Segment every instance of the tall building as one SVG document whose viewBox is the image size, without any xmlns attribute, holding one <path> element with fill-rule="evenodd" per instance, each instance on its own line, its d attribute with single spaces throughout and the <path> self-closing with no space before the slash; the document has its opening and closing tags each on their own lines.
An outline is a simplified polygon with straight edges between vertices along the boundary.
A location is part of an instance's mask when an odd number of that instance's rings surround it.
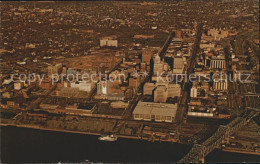
<svg viewBox="0 0 260 164">
<path fill-rule="evenodd" d="M 179 57 L 175 57 L 174 60 L 173 73 L 181 73 L 179 74 L 183 73 L 184 67 L 184 65 L 183 58 Z"/>
<path fill-rule="evenodd" d="M 159 55 L 155 55 L 154 60 L 154 66 L 153 75 L 158 75 L 156 74 L 160 75 L 163 71 L 163 62 L 161 62 Z"/>
<path fill-rule="evenodd" d="M 141 74 L 142 73 L 146 71 L 146 63 L 140 63 L 141 68 L 140 69 Z"/>
<path fill-rule="evenodd" d="M 153 83 L 146 83 L 144 84 L 143 93 L 145 95 L 152 95 L 153 93 L 154 88 L 155 90 L 155 84 Z"/>
<path fill-rule="evenodd" d="M 142 52 L 142 62 L 148 64 L 150 64 L 150 61 L 152 57 L 153 53 L 151 50 L 146 50 Z"/>
<path fill-rule="evenodd" d="M 103 81 L 98 82 L 97 85 L 97 94 L 100 95 L 107 94 L 108 87 L 107 86 L 107 81 L 101 80 Z"/>
<path fill-rule="evenodd" d="M 168 91 L 166 86 L 162 85 L 163 86 L 157 86 L 157 87 L 154 91 L 154 102 L 166 102 L 167 100 L 168 95 Z"/>
<path fill-rule="evenodd" d="M 191 89 L 190 97 L 195 97 L 193 98 L 197 97 L 197 87 L 195 86 L 194 85 Z"/>
<path fill-rule="evenodd" d="M 56 79 L 60 77 L 58 77 L 62 72 L 62 65 L 60 62 L 59 64 L 48 66 L 48 75 L 49 79 Z"/>
</svg>

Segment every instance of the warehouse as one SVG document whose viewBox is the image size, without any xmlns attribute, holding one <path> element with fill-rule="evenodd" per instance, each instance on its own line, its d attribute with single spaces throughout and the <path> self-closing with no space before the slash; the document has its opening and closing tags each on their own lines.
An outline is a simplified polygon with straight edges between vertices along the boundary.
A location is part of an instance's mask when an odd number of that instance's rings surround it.
<svg viewBox="0 0 260 164">
<path fill-rule="evenodd" d="M 145 102 L 139 101 L 133 113 L 134 120 L 143 120 L 147 121 L 166 122 L 174 122 L 175 120 L 176 113 L 177 109 L 177 104 L 158 103 L 150 102 Z"/>
</svg>

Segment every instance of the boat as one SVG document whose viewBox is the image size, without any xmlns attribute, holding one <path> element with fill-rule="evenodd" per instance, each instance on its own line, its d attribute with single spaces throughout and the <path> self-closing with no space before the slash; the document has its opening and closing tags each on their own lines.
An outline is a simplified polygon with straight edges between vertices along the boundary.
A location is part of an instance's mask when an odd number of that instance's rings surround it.
<svg viewBox="0 0 260 164">
<path fill-rule="evenodd" d="M 103 135 L 98 138 L 99 140 L 104 141 L 116 141 L 117 139 L 117 137 L 112 134 L 110 135 Z"/>
</svg>

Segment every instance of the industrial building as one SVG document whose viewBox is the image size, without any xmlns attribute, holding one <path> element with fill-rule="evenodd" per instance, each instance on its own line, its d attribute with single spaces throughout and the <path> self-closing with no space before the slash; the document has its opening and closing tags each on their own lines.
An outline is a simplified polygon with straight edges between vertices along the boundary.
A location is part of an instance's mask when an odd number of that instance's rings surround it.
<svg viewBox="0 0 260 164">
<path fill-rule="evenodd" d="M 177 108 L 177 104 L 156 103 L 150 102 L 145 102 L 139 101 L 133 113 L 134 120 L 143 120 L 147 121 L 166 122 L 174 122 L 175 120 Z"/>
</svg>

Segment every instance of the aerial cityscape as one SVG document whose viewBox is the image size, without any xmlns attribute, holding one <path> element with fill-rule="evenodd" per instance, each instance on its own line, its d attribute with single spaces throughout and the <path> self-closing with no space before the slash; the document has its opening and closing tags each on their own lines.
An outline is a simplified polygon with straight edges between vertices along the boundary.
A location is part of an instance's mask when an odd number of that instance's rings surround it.
<svg viewBox="0 0 260 164">
<path fill-rule="evenodd" d="M 1 79 L 1 145 L 0 163 L 79 163 L 100 162 L 104 163 L 141 162 L 202 163 L 215 162 L 260 162 L 260 65 L 259 36 L 259 0 L 223 0 L 143 1 L 128 1 L 1 1 Z"/>
</svg>

